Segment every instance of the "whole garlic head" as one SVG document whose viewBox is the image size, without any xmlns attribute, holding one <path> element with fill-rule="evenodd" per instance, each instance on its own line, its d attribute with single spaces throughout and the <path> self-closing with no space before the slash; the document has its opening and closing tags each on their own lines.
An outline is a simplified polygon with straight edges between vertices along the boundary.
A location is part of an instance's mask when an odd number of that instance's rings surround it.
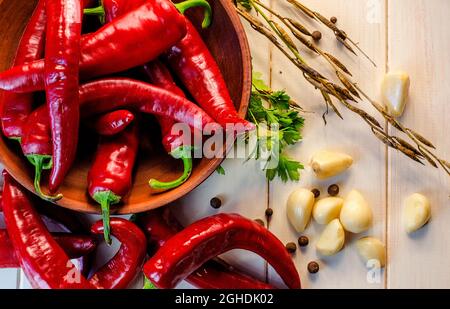
<svg viewBox="0 0 450 309">
<path fill-rule="evenodd" d="M 421 228 L 430 220 L 431 216 L 431 208 L 429 200 L 425 196 L 421 194 L 415 193 L 410 196 L 406 199 L 403 214 L 403 221 L 405 229 L 407 233 L 413 233 Z"/>
<path fill-rule="evenodd" d="M 386 248 L 384 244 L 379 240 L 375 238 L 371 237 L 365 237 L 360 239 L 356 242 L 356 246 L 358 253 L 367 265 L 367 263 L 373 260 L 375 264 L 369 266 L 373 267 L 381 268 L 386 265 Z"/>
<path fill-rule="evenodd" d="M 326 226 L 319 239 L 316 245 L 316 248 L 319 253 L 324 256 L 330 256 L 335 254 L 339 252 L 343 248 L 345 241 L 345 232 L 339 220 L 340 219 L 334 219 Z"/>
<path fill-rule="evenodd" d="M 369 229 L 372 223 L 373 217 L 372 211 L 367 202 L 360 192 L 356 190 L 352 190 L 347 196 L 342 207 L 340 215 L 340 220 L 345 230 L 349 232 L 356 233 L 361 233 Z"/>
<path fill-rule="evenodd" d="M 291 224 L 299 233 L 305 230 L 311 218 L 311 214 L 315 199 L 314 194 L 309 190 L 301 188 L 292 192 L 288 199 L 287 204 L 287 213 L 288 219 Z"/>
</svg>

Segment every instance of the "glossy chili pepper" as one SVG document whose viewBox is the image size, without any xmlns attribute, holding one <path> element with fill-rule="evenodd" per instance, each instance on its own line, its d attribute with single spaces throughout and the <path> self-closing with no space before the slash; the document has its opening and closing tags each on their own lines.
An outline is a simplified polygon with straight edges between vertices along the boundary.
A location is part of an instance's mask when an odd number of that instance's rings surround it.
<svg viewBox="0 0 450 309">
<path fill-rule="evenodd" d="M 121 132 L 128 127 L 134 119 L 134 114 L 127 110 L 118 110 L 100 116 L 95 119 L 93 126 L 96 132 L 101 135 L 106 136 L 111 136 L 117 134 Z"/>
<path fill-rule="evenodd" d="M 237 126 L 233 130 L 237 133 L 254 129 L 254 125 L 243 119 L 239 116 L 232 101 L 225 82 L 217 64 L 200 35 L 190 21 L 186 19 L 187 28 L 187 32 L 186 36 L 166 53 L 166 58 L 172 69 L 182 82 L 199 105 L 212 117 L 225 128 L 227 124 L 232 124 Z"/>
<path fill-rule="evenodd" d="M 192 146 L 188 145 L 184 145 L 182 136 L 180 134 L 172 133 L 172 129 L 176 122 L 169 117 L 157 116 L 157 119 L 160 125 L 163 138 L 163 145 L 167 152 L 177 159 L 182 159 L 184 168 L 182 175 L 176 180 L 168 182 L 162 182 L 155 179 L 150 179 L 149 184 L 153 189 L 164 190 L 172 189 L 181 185 L 188 179 L 192 171 Z M 169 71 L 161 61 L 154 61 L 144 66 L 144 70 L 149 78 L 151 83 L 180 96 L 185 97 L 184 93 L 175 83 Z"/>
<path fill-rule="evenodd" d="M 142 5 L 112 22 L 105 25 L 95 33 L 84 36 L 81 41 L 81 51 L 80 73 L 83 80 L 98 76 L 119 72 L 142 65 L 157 58 L 162 53 L 186 35 L 186 24 L 185 19 L 181 13 L 194 6 L 204 6 L 206 10 L 204 25 L 209 24 L 211 11 L 209 4 L 204 0 L 190 0 L 173 5 L 169 0 L 148 0 Z M 40 60 L 24 65 L 15 67 L 0 74 L 0 89 L 17 92 L 26 92 L 42 90 L 44 86 L 43 74 L 45 65 L 44 61 Z"/>
<path fill-rule="evenodd" d="M 76 259 L 89 254 L 96 248 L 96 243 L 94 238 L 90 236 L 65 233 L 52 233 L 52 236 L 58 244 L 66 253 L 70 259 Z M 16 268 L 20 267 L 20 262 L 16 255 L 13 247 L 6 230 L 0 229 L 0 268 Z"/>
<path fill-rule="evenodd" d="M 207 261 L 223 253 L 233 249 L 243 249 L 251 251 L 263 257 L 278 273 L 288 287 L 294 289 L 301 288 L 299 276 L 291 257 L 287 252 L 284 246 L 270 231 L 253 221 L 236 214 L 219 214 L 201 220 L 194 223 L 172 237 L 166 243 L 144 266 L 144 272 L 147 278 L 159 288 L 173 288 L 182 280 L 186 278 Z"/>
<path fill-rule="evenodd" d="M 121 243 L 121 247 L 115 256 L 92 276 L 89 281 L 97 288 L 110 289 L 123 289 L 128 287 L 131 282 L 135 279 L 137 275 L 141 273 L 142 267 L 146 253 L 146 238 L 142 231 L 134 224 L 130 221 L 118 218 L 113 218 L 110 223 L 111 225 L 111 232 Z M 99 221 L 93 225 L 91 229 L 92 233 L 99 234 L 104 233 L 103 222 Z"/>
<path fill-rule="evenodd" d="M 37 5 L 31 18 L 26 27 L 19 44 L 13 64 L 13 66 L 21 65 L 27 63 L 40 59 L 43 55 L 45 38 L 44 34 L 46 22 L 45 5 L 45 0 L 40 0 Z M 20 140 L 23 133 L 23 126 L 26 124 L 27 118 L 32 111 L 33 94 L 17 94 L 5 92 L 0 100 L 1 116 L 0 117 L 3 133 L 8 138 Z"/>
<path fill-rule="evenodd" d="M 235 269 L 224 261 L 216 258 L 207 262 L 186 278 L 187 282 L 199 288 L 204 289 L 275 289 L 272 285 L 262 282 Z M 171 214 L 168 208 L 159 208 L 138 216 L 137 222 L 146 234 L 148 241 L 148 252 L 151 257 L 165 244 L 167 240 L 181 230 L 181 226 Z"/>
<path fill-rule="evenodd" d="M 88 174 L 88 191 L 91 197 L 101 205 L 102 215 L 104 227 L 104 235 L 106 243 L 111 244 L 110 229 L 110 206 L 119 203 L 124 196 L 128 194 L 132 184 L 132 175 L 138 149 L 139 141 L 138 125 L 135 123 L 122 132 L 112 137 L 102 137 L 100 141 L 93 161 Z"/>
<path fill-rule="evenodd" d="M 33 208 L 31 200 L 25 189 L 20 186 L 8 173 L 4 171 L 3 210 L 7 230 L 16 253 L 20 261 L 21 266 L 34 288 L 91 288 L 92 286 L 79 272 L 72 263 L 66 253 L 61 249 L 48 231 L 36 210 Z"/>
</svg>

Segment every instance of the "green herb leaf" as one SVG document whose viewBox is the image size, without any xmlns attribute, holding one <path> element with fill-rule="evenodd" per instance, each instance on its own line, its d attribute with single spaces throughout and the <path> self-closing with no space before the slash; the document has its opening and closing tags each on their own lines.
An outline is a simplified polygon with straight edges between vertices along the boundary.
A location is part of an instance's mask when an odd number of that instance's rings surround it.
<svg viewBox="0 0 450 309">
<path fill-rule="evenodd" d="M 220 165 L 216 168 L 216 172 L 220 175 L 225 175 L 225 171 L 223 167 Z"/>
</svg>

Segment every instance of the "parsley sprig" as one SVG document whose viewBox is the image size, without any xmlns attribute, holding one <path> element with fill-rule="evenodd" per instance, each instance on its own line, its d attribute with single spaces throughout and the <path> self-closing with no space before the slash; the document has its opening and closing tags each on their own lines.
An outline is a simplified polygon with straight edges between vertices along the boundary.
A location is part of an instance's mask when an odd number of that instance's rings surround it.
<svg viewBox="0 0 450 309">
<path fill-rule="evenodd" d="M 292 101 L 290 97 L 284 90 L 280 91 L 274 91 L 269 88 L 261 78 L 261 73 L 256 72 L 253 74 L 252 89 L 252 93 L 247 116 L 247 119 L 252 122 L 257 126 L 257 140 L 255 149 L 251 155 L 258 159 L 262 158 L 262 152 L 266 153 L 265 158 L 267 162 L 277 162 L 276 168 L 269 164 L 264 168 L 268 180 L 272 181 L 276 176 L 280 177 L 283 182 L 292 181 L 298 181 L 300 178 L 300 172 L 304 167 L 300 162 L 290 159 L 284 152 L 287 146 L 294 145 L 302 140 L 301 130 L 304 124 L 304 119 L 299 114 L 299 108 L 297 104 Z M 271 130 L 274 127 L 279 130 Z"/>
</svg>

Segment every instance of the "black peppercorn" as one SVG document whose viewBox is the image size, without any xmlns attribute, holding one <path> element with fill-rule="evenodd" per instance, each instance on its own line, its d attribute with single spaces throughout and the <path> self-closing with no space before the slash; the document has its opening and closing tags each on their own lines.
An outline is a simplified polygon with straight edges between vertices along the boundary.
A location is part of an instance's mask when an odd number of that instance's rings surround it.
<svg viewBox="0 0 450 309">
<path fill-rule="evenodd" d="M 222 200 L 219 198 L 217 197 L 215 197 L 211 199 L 210 202 L 211 207 L 213 207 L 215 209 L 219 209 L 222 205 Z"/>
<path fill-rule="evenodd" d="M 298 243 L 300 247 L 304 247 L 308 246 L 309 242 L 309 241 L 308 237 L 304 236 L 300 236 L 298 239 Z"/>
<path fill-rule="evenodd" d="M 333 184 L 328 187 L 328 194 L 331 196 L 337 196 L 339 194 L 339 190 L 340 190 L 338 185 L 337 184 Z"/>
<path fill-rule="evenodd" d="M 338 23 L 337 22 L 337 17 L 334 17 L 334 16 L 330 18 L 330 21 L 334 24 Z"/>
<path fill-rule="evenodd" d="M 320 268 L 318 263 L 314 261 L 313 261 L 309 263 L 308 264 L 307 268 L 309 273 L 313 274 L 318 273 L 318 272 Z"/>
<path fill-rule="evenodd" d="M 321 40 L 322 36 L 322 33 L 319 31 L 314 31 L 312 34 L 312 38 L 316 41 L 317 41 Z"/>
<path fill-rule="evenodd" d="M 286 247 L 286 250 L 290 253 L 295 253 L 295 252 L 297 248 L 296 244 L 292 242 L 288 243 L 287 243 L 285 247 Z"/>
<path fill-rule="evenodd" d="M 320 195 L 320 190 L 316 188 L 312 189 L 311 191 L 314 195 L 315 198 L 318 198 Z"/>
<path fill-rule="evenodd" d="M 271 208 L 267 208 L 265 212 L 265 214 L 267 217 L 271 217 L 273 214 L 273 209 Z"/>
</svg>

